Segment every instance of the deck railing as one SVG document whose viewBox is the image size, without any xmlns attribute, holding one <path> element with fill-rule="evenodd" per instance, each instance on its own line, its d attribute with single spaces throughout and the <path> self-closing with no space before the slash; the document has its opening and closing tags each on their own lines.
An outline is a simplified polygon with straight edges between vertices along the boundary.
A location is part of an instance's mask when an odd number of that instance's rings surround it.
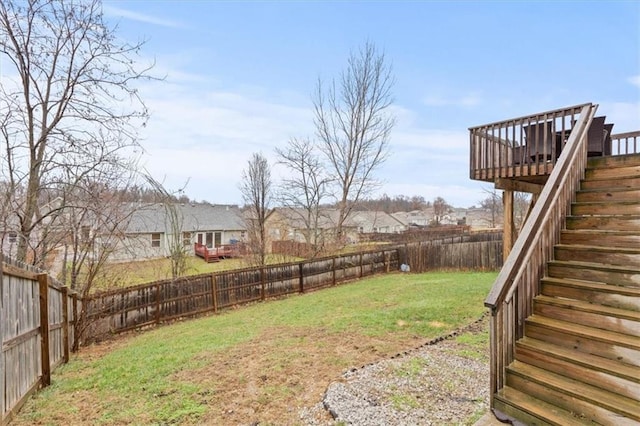
<svg viewBox="0 0 640 426">
<path fill-rule="evenodd" d="M 592 104 L 584 104 L 542 113 L 470 128 L 470 179 L 493 182 L 498 178 L 537 177 L 545 177 L 550 174 L 569 138 L 571 130 L 576 124 L 585 106 Z"/>
<path fill-rule="evenodd" d="M 597 105 L 585 104 L 577 112 L 575 107 L 558 111 L 575 116 L 579 116 L 550 176 L 487 298 L 484 304 L 491 309 L 491 335 L 490 339 L 491 359 L 491 406 L 496 392 L 504 386 L 506 367 L 513 361 L 515 342 L 523 336 L 525 319 L 532 313 L 533 299 L 540 291 L 540 280 L 544 275 L 547 262 L 551 259 L 554 246 L 559 240 L 564 221 L 584 174 L 587 157 L 587 139 L 588 129 L 597 109 Z M 540 122 L 539 116 L 510 121 L 521 127 L 523 123 Z M 542 115 L 543 121 L 550 116 L 557 117 L 562 116 L 553 112 Z M 500 127 L 495 124 L 492 128 Z"/>
<path fill-rule="evenodd" d="M 614 134 L 611 136 L 612 140 L 612 155 L 640 154 L 640 131 L 635 131 L 626 133 Z"/>
</svg>

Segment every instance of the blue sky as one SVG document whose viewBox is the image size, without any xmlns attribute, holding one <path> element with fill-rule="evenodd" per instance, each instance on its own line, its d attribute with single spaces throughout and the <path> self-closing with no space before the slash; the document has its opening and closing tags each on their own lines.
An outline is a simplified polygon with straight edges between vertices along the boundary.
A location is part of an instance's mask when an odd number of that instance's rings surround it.
<svg viewBox="0 0 640 426">
<path fill-rule="evenodd" d="M 275 146 L 284 146 L 291 137 L 314 137 L 311 95 L 319 78 L 327 81 L 339 75 L 350 52 L 369 40 L 385 53 L 396 77 L 393 110 L 398 119 L 390 140 L 391 156 L 376 175 L 383 182 L 378 194 L 420 196 L 430 201 L 439 195 L 456 207 L 470 207 L 487 196 L 488 185 L 469 180 L 468 127 L 586 102 L 599 103 L 599 112 L 615 124 L 613 133 L 640 130 L 640 1 L 489 2 L 455 1 L 282 1 L 278 2 L 188 1 L 103 1 L 106 20 L 118 24 L 120 37 L 132 41 L 147 39 L 141 58 L 157 62 L 153 74 L 167 77 L 161 82 L 146 83 L 140 90 L 153 116 L 143 132 L 144 166 L 172 191 L 187 183 L 186 192 L 192 199 L 238 204 L 242 202 L 237 184 L 252 152 L 261 152 L 273 162 Z M 274 165 L 275 179 L 283 172 Z"/>
</svg>

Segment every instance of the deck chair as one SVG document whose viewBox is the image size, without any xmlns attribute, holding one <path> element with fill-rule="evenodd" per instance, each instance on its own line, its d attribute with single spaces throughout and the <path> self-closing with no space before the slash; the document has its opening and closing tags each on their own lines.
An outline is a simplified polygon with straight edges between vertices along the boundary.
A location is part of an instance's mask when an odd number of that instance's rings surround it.
<svg viewBox="0 0 640 426">
<path fill-rule="evenodd" d="M 605 139 L 608 137 L 605 134 L 605 125 L 604 123 L 606 118 L 604 115 L 599 117 L 594 117 L 588 131 L 587 135 L 588 141 L 588 157 L 603 156 L 605 151 Z"/>
<path fill-rule="evenodd" d="M 611 155 L 612 153 L 612 137 L 611 139 L 612 130 L 614 124 L 612 123 L 608 124 L 604 124 L 604 129 L 605 135 L 604 133 L 603 148 L 603 155 Z"/>
<path fill-rule="evenodd" d="M 556 154 L 554 147 L 555 137 L 553 133 L 553 124 L 550 120 L 546 122 L 542 122 L 522 127 L 525 133 L 526 143 L 526 162 L 548 161 L 552 159 Z"/>
</svg>

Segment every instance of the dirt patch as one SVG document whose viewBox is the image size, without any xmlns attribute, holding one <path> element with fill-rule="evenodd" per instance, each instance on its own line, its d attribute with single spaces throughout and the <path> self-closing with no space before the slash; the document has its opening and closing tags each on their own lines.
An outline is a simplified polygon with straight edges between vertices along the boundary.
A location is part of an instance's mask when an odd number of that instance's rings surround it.
<svg viewBox="0 0 640 426">
<path fill-rule="evenodd" d="M 282 327 L 268 330 L 256 339 L 243 345 L 239 345 L 224 353 L 201 354 L 207 361 L 207 365 L 199 370 L 183 371 L 175 375 L 172 379 L 197 384 L 201 389 L 200 402 L 208 406 L 207 413 L 197 421 L 204 424 L 296 424 L 300 422 L 299 413 L 302 407 L 310 406 L 320 401 L 328 385 L 342 374 L 347 368 L 362 366 L 418 343 L 417 339 L 378 338 L 352 333 L 338 333 L 321 330 L 286 328 Z"/>
</svg>

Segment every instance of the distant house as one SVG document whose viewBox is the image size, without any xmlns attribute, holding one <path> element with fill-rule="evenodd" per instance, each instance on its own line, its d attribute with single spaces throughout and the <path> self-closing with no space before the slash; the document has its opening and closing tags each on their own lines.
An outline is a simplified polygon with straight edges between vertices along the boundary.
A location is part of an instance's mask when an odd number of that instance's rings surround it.
<svg viewBox="0 0 640 426">
<path fill-rule="evenodd" d="M 434 214 L 433 209 L 434 208 L 430 207 L 423 210 L 415 210 L 408 212 L 396 212 L 391 214 L 394 218 L 400 222 L 408 228 L 422 228 L 426 227 L 430 225 L 434 219 Z"/>
<path fill-rule="evenodd" d="M 176 212 L 176 220 L 172 220 L 165 205 L 161 204 L 148 204 L 137 207 L 126 226 L 123 237 L 118 242 L 110 258 L 115 261 L 134 260 L 140 259 L 164 257 L 169 255 L 170 242 L 176 237 L 176 229 L 180 233 L 178 237 L 189 255 L 194 255 L 194 243 L 204 244 L 209 248 L 217 247 L 244 240 L 246 232 L 240 209 L 234 205 L 192 204 L 172 204 Z"/>
<path fill-rule="evenodd" d="M 337 209 L 321 209 L 318 219 L 317 229 L 310 231 L 315 234 L 310 236 L 305 219 L 306 215 L 304 209 L 285 208 L 274 208 L 268 216 L 266 223 L 267 236 L 270 241 L 278 241 L 285 240 L 313 244 L 314 240 L 319 244 L 330 243 L 335 241 L 339 213 Z M 406 226 L 395 218 L 387 213 L 380 211 L 353 211 L 343 225 L 343 234 L 348 242 L 359 242 L 361 233 L 397 233 L 405 230 Z"/>
<path fill-rule="evenodd" d="M 358 229 L 358 233 L 400 233 L 407 229 L 406 225 L 392 215 L 382 211 L 356 211 L 351 214 L 347 221 L 350 227 Z"/>
</svg>

